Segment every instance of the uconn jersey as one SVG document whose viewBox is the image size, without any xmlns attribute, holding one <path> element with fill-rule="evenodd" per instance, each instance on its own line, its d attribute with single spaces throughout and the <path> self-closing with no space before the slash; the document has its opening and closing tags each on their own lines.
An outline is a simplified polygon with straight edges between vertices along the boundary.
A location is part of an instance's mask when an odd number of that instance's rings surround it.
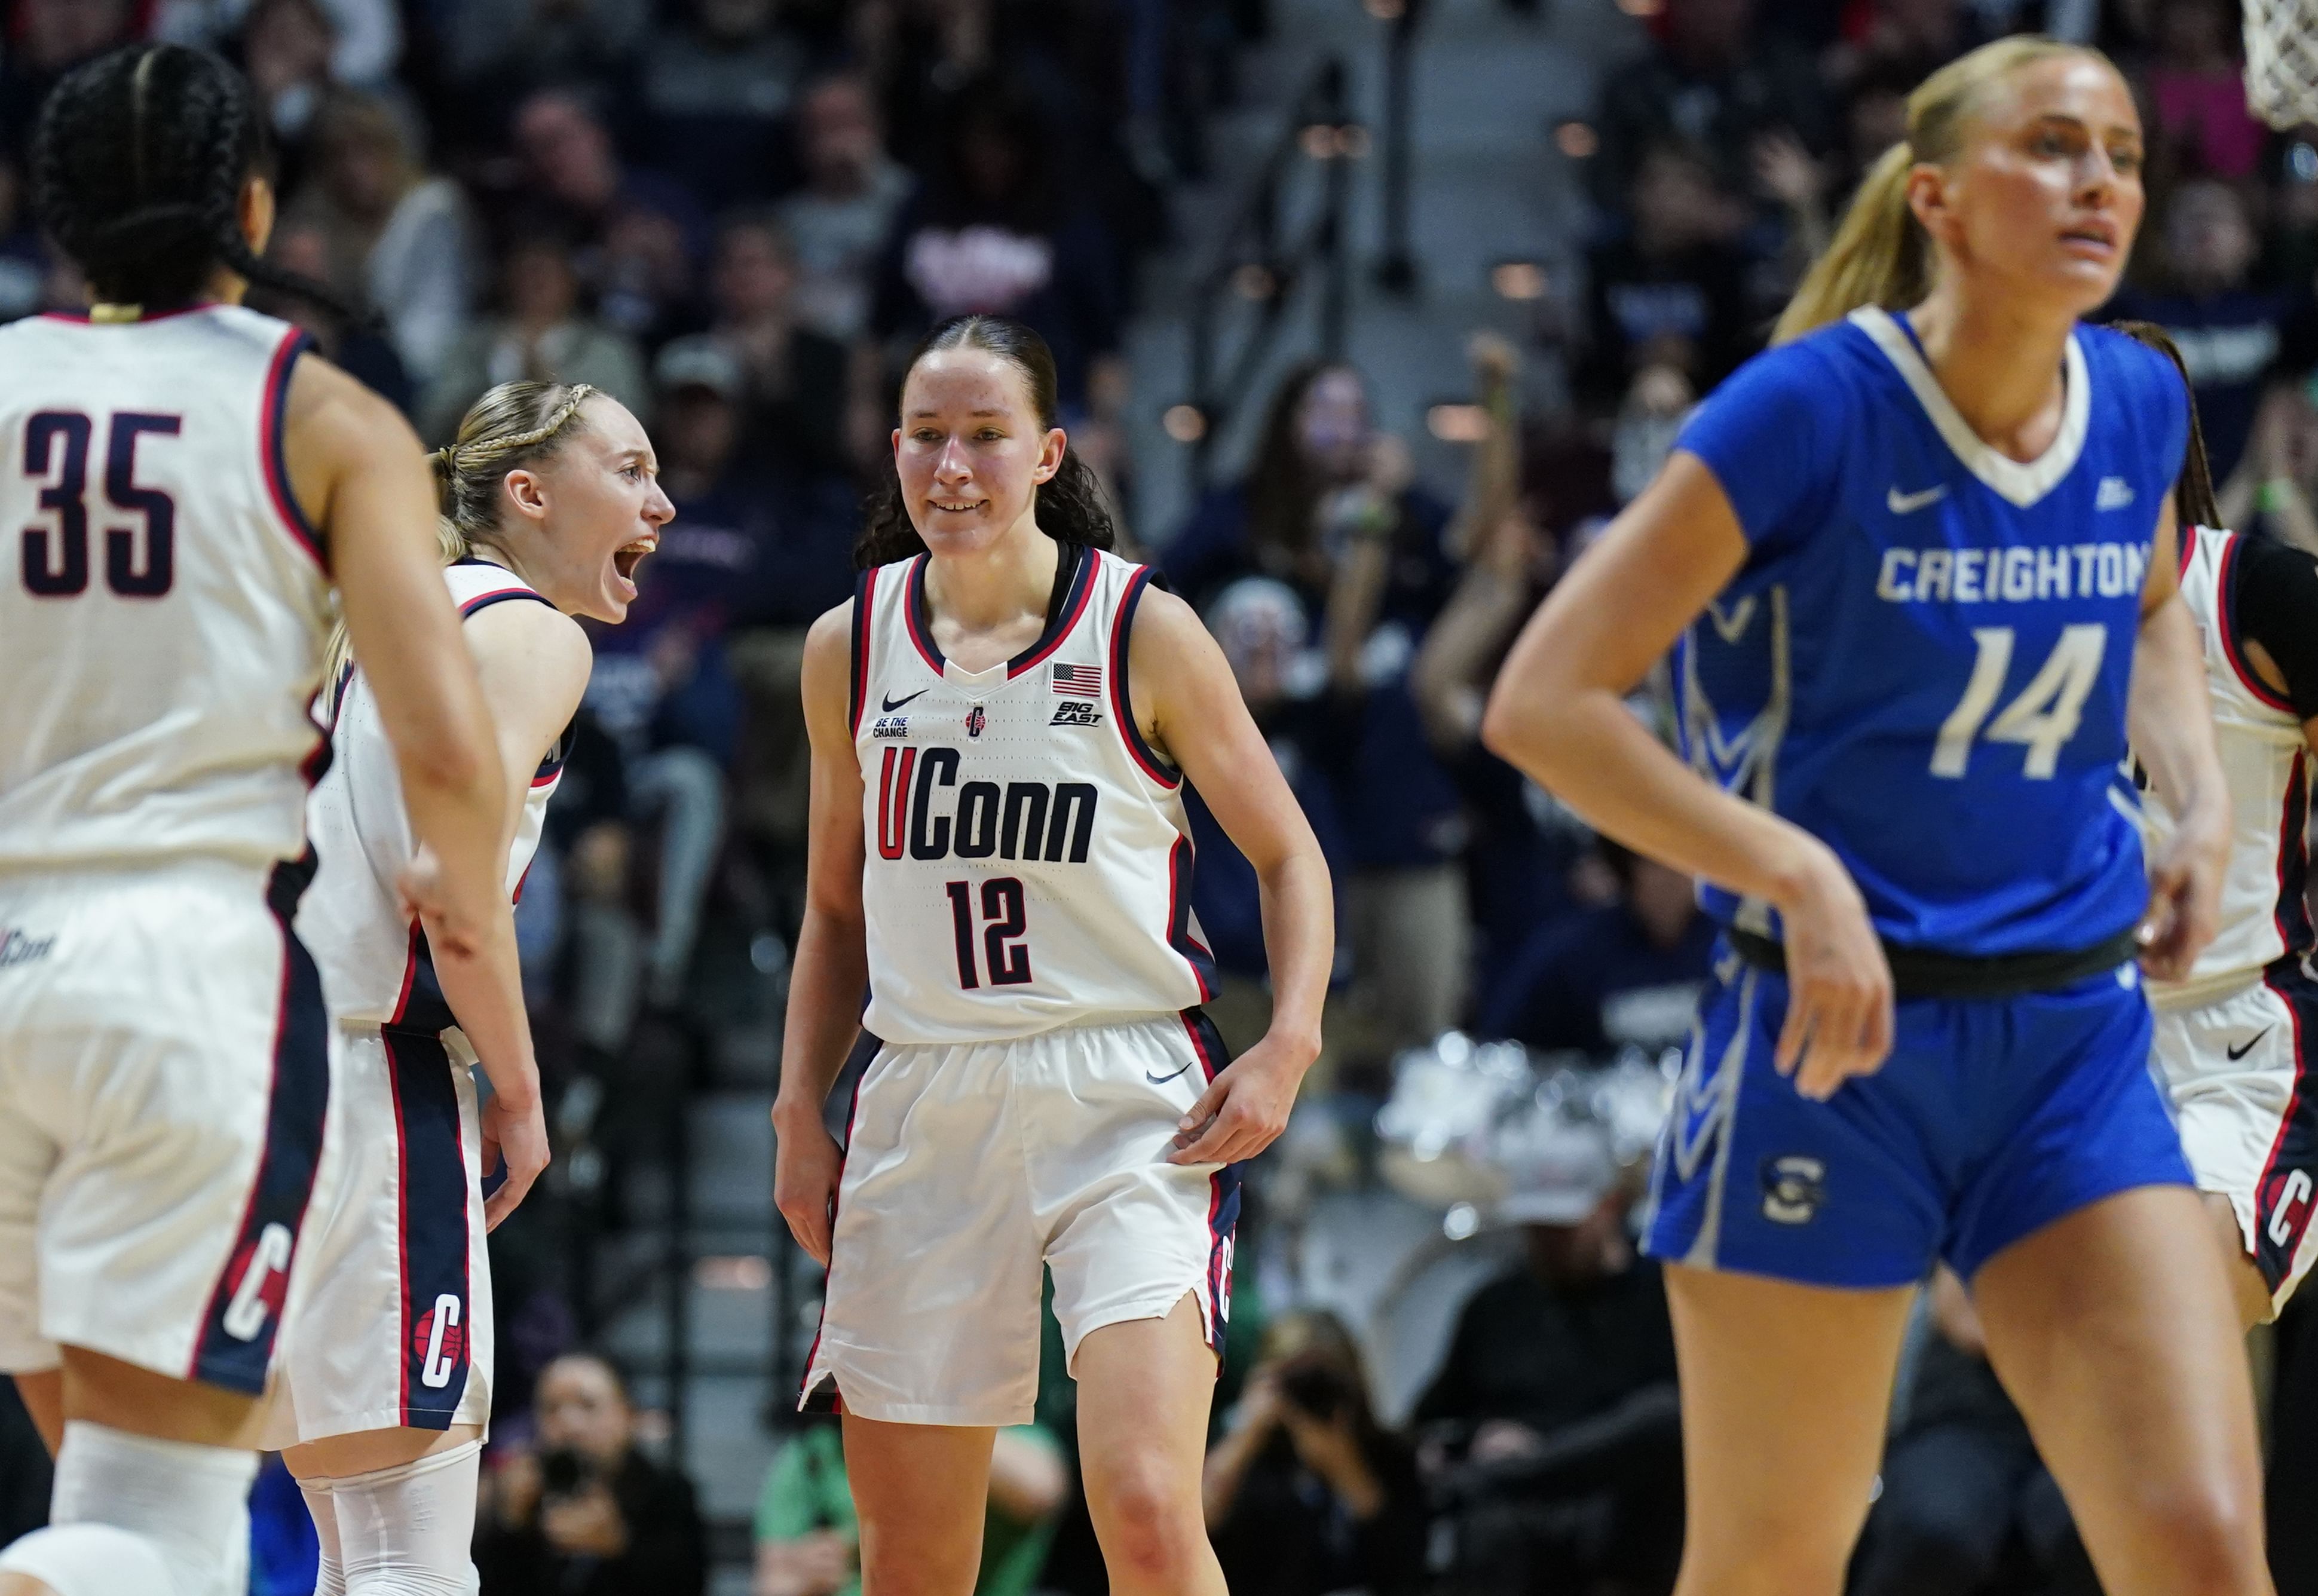
<svg viewBox="0 0 2318 1596">
<path fill-rule="evenodd" d="M 1095 1017 L 1187 1009 L 1212 995 L 1212 963 L 1189 909 L 1192 850 L 1177 776 L 1146 746 L 1130 708 L 1127 637 L 1150 572 L 1107 553 L 1065 545 L 1063 558 L 1078 561 L 1044 635 L 1015 658 L 972 674 L 945 659 L 934 645 L 924 591 L 927 556 L 866 572 L 856 601 L 850 716 L 864 784 L 865 892 L 871 1000 L 864 1026 L 888 1042 L 928 1042 L 1024 1036 Z"/>
<path fill-rule="evenodd" d="M 0 327 L 0 1368 L 54 1367 L 58 1342 L 77 1345 L 170 1376 L 255 1393 L 264 1386 L 320 1155 L 333 1045 L 316 969 L 289 924 L 305 876 L 305 800 L 322 740 L 310 713 L 330 614 L 322 543 L 294 499 L 284 464 L 285 400 L 304 336 L 288 325 L 237 307 L 208 306 L 125 323 L 49 315 Z"/>
<path fill-rule="evenodd" d="M 332 763 L 309 809 L 320 867 L 297 921 L 322 969 L 332 1009 L 347 1033 L 335 1102 L 345 1173 L 330 1183 L 338 1196 L 315 1224 L 283 1353 L 286 1369 L 263 1439 L 273 1448 L 382 1427 L 443 1428 L 488 1420 L 495 1331 L 485 1233 L 476 1057 L 442 997 L 424 937 L 399 905 L 395 882 L 415 851 L 394 753 L 366 679 L 350 666 L 337 687 L 331 712 Z M 548 602 L 507 568 L 472 558 L 449 566 L 444 575 L 463 620 L 500 604 Z M 561 776 L 560 747 L 534 775 L 512 843 L 505 880 L 515 896 L 538 846 L 545 811 Z"/>
<path fill-rule="evenodd" d="M 1909 1285 L 1943 1257 L 1968 1280 L 1986 1259 L 2057 1218 L 2130 1186 L 2187 1182 L 2179 1143 L 2147 1063 L 2152 1019 L 2129 955 L 2147 890 L 2136 808 L 2116 783 L 2142 600 L 2161 511 L 2184 457 L 2188 397 L 2170 362 L 2117 333 L 2079 326 L 2065 343 L 2057 434 L 2035 460 L 2012 460 L 1979 439 L 1944 392 L 1906 318 L 1871 309 L 1753 360 L 1703 404 L 1677 441 L 1720 484 L 1747 544 L 1741 569 L 1685 638 L 1676 659 L 1684 749 L 1703 776 L 1797 824 L 1832 848 L 1850 874 L 1891 955 L 1898 991 L 1896 1042 L 1882 1068 L 1812 1103 L 1772 1064 L 1789 996 L 1767 906 L 1710 890 L 1705 901 L 1732 931 L 1695 1027 L 1655 1174 L 1651 1251 L 1681 1261 L 1839 1287 Z"/>
<path fill-rule="evenodd" d="M 319 747 L 308 706 L 319 677 L 330 597 L 319 540 L 290 494 L 281 445 L 283 401 L 302 333 L 239 307 L 213 306 L 127 325 L 43 315 L 0 327 L 0 657 L 12 686 L 0 698 L 0 872 L 208 856 L 261 865 L 298 858 L 304 849 L 305 764 Z"/>
</svg>

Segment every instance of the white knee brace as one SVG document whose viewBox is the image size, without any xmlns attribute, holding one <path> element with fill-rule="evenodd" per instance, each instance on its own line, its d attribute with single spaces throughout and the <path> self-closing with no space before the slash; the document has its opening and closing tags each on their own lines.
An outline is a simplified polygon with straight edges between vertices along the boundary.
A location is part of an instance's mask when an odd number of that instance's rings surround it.
<svg viewBox="0 0 2318 1596">
<path fill-rule="evenodd" d="M 477 1587 L 471 1560 L 481 1442 L 473 1440 L 397 1467 L 328 1480 L 329 1499 L 334 1505 L 346 1596 L 471 1596 Z"/>
<path fill-rule="evenodd" d="M 248 1534 L 247 1497 L 258 1464 L 254 1452 L 152 1439 L 78 1420 L 68 1421 L 57 1461 L 49 1529 L 27 1537 L 0 1554 L 0 1568 L 31 1574 L 63 1596 L 118 1596 L 150 1591 L 156 1596 L 238 1596 L 247 1588 Z"/>
</svg>

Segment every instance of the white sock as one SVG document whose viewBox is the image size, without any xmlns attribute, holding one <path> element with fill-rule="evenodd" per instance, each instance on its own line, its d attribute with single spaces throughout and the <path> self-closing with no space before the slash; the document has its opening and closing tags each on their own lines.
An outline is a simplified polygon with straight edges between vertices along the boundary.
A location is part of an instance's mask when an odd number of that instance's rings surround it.
<svg viewBox="0 0 2318 1596">
<path fill-rule="evenodd" d="M 56 1466 L 49 1521 L 57 1531 L 99 1526 L 130 1533 L 152 1549 L 169 1575 L 166 1587 L 124 1583 L 143 1574 L 121 1542 L 104 1537 L 115 1552 L 97 1551 L 98 1539 L 85 1533 L 63 1537 L 85 1568 L 104 1568 L 115 1577 L 103 1590 L 165 1589 L 170 1596 L 238 1596 L 247 1588 L 248 1537 L 247 1498 L 258 1465 L 255 1452 L 142 1437 L 81 1420 L 68 1421 Z M 63 1596 L 80 1596 L 80 1592 L 27 1567 Z"/>
<path fill-rule="evenodd" d="M 335 1507 L 346 1596 L 469 1596 L 474 1588 L 471 1560 L 481 1442 L 474 1440 L 397 1467 L 328 1481 L 329 1494 Z"/>
<path fill-rule="evenodd" d="M 343 1569 L 340 1538 L 330 1479 L 318 1477 L 298 1481 L 316 1531 L 319 1548 L 319 1562 L 313 1596 L 345 1596 L 346 1587 Z"/>
</svg>

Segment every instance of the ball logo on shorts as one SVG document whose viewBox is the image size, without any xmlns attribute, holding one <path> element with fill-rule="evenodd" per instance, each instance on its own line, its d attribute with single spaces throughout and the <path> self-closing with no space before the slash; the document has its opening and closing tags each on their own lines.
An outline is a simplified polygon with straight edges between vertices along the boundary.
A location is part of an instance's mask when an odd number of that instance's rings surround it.
<svg viewBox="0 0 2318 1596">
<path fill-rule="evenodd" d="M 1821 1159 L 1801 1155 L 1785 1155 L 1766 1160 L 1760 1171 L 1765 1194 L 1761 1208 L 1765 1217 L 1777 1224 L 1798 1225 L 1810 1223 L 1824 1202 L 1826 1166 Z"/>
<path fill-rule="evenodd" d="M 294 1243 L 290 1229 L 279 1223 L 270 1223 L 238 1251 L 228 1270 L 236 1284 L 220 1322 L 225 1334 L 243 1342 L 254 1341 L 271 1317 L 280 1313 L 288 1284 L 287 1269 Z"/>
<path fill-rule="evenodd" d="M 421 1364 L 421 1385 L 435 1390 L 447 1386 L 452 1375 L 464 1357 L 465 1331 L 462 1323 L 462 1305 L 457 1296 L 446 1293 L 437 1296 L 434 1307 L 418 1318 L 411 1330 L 410 1352 Z"/>
</svg>

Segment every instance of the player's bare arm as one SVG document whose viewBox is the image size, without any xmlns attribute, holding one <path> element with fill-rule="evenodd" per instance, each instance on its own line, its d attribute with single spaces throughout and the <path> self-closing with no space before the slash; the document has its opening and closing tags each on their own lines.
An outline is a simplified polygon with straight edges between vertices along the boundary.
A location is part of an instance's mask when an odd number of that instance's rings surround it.
<svg viewBox="0 0 2318 1596">
<path fill-rule="evenodd" d="M 1150 591 L 1137 611 L 1128 646 L 1133 710 L 1150 741 L 1180 767 L 1258 875 L 1274 1006 L 1267 1035 L 1217 1077 L 1181 1123 L 1172 1162 L 1227 1162 L 1254 1156 L 1283 1130 L 1301 1078 L 1319 1051 L 1322 1006 L 1334 955 L 1333 903 L 1327 866 L 1309 826 L 1240 696 L 1226 659 L 1190 606 L 1169 593 Z"/>
<path fill-rule="evenodd" d="M 292 488 L 311 520 L 326 528 L 354 652 L 373 690 L 395 746 L 409 820 L 436 868 L 416 871 L 410 884 L 439 962 L 472 957 L 493 937 L 512 938 L 512 916 L 501 880 L 506 855 L 499 837 L 506 797 L 489 713 L 443 582 L 434 543 L 436 491 L 414 434 L 394 408 L 336 368 L 310 355 L 300 361 L 289 387 L 285 451 Z"/>
<path fill-rule="evenodd" d="M 2220 926 L 2220 889 L 2228 861 L 2232 812 L 2215 741 L 2201 641 L 2179 587 L 2179 533 L 2173 497 L 2169 494 L 2160 514 L 2143 596 L 2139 634 L 2128 706 L 2131 743 L 2152 784 L 2179 820 L 2164 855 L 2150 862 L 2151 903 L 2141 931 L 2143 969 L 2157 979 L 2181 980 Z"/>
<path fill-rule="evenodd" d="M 1630 713 L 1623 700 L 1741 567 L 1746 542 L 1723 488 L 1698 458 L 1677 451 L 1654 482 L 1571 569 L 1522 632 L 1498 678 L 1481 727 L 1484 743 L 1561 798 L 1604 833 L 1671 866 L 1776 906 L 1783 918 L 1793 996 L 1776 1058 L 1806 1095 L 1827 1098 L 1849 1076 L 1873 1071 L 1888 1053 L 1892 1034 L 1891 978 L 1857 889 L 1829 847 L 1796 826 L 1696 776 Z"/>
<path fill-rule="evenodd" d="M 808 633 L 803 661 L 802 693 L 812 752 L 806 905 L 794 964 L 784 1042 L 782 1080 L 773 1112 L 777 1139 L 776 1202 L 800 1245 L 823 1266 L 829 1261 L 831 1206 L 838 1183 L 839 1151 L 822 1121 L 822 1107 L 857 1034 L 867 972 L 861 883 L 865 849 L 860 771 L 847 722 L 851 602 L 822 614 Z"/>
</svg>

